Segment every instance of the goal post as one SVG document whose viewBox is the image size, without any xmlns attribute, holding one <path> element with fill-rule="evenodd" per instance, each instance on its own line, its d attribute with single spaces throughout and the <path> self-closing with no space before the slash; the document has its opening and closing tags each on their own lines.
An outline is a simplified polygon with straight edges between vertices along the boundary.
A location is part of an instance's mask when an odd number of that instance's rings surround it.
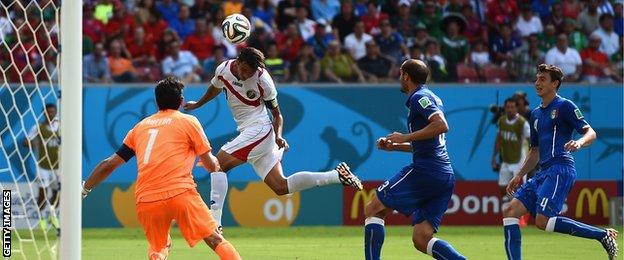
<svg viewBox="0 0 624 260">
<path fill-rule="evenodd" d="M 61 179 L 62 186 L 60 206 L 60 221 L 62 229 L 59 252 L 60 259 L 75 260 L 81 259 L 81 244 L 82 210 L 81 198 L 82 160 L 82 95 L 83 91 L 82 76 L 82 1 L 72 0 L 66 0 L 61 2 L 60 13 L 60 56 L 61 122 L 60 127 L 62 139 L 62 148 L 60 152 L 60 166 L 62 170 Z"/>
</svg>

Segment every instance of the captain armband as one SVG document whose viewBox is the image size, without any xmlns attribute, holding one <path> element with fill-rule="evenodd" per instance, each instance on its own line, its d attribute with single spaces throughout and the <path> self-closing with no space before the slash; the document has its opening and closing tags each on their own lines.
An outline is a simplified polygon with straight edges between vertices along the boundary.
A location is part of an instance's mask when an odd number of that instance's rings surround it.
<svg viewBox="0 0 624 260">
<path fill-rule="evenodd" d="M 267 108 L 272 109 L 277 108 L 278 106 L 278 102 L 276 98 L 274 98 L 274 99 L 266 101 L 264 101 L 265 104 Z"/>
</svg>

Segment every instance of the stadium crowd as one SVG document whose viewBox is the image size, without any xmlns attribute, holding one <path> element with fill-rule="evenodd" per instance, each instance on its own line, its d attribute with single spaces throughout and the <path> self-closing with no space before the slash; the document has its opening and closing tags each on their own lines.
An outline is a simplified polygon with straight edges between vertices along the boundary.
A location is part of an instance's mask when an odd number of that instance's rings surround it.
<svg viewBox="0 0 624 260">
<path fill-rule="evenodd" d="M 267 68 L 278 82 L 396 82 L 400 63 L 409 57 L 422 59 L 430 65 L 433 82 L 533 82 L 537 64 L 544 62 L 557 65 L 563 69 L 569 82 L 622 82 L 623 0 L 307 0 L 125 0 L 86 0 L 83 7 L 83 74 L 85 82 L 152 82 L 166 75 L 175 75 L 189 82 L 209 81 L 220 61 L 236 56 L 238 49 L 248 45 L 265 52 Z M 54 69 L 54 62 L 33 62 L 33 60 L 48 60 L 46 51 L 49 45 L 55 45 L 55 26 L 33 32 L 34 37 L 17 37 L 18 32 L 38 26 L 20 26 L 24 21 L 13 21 L 11 10 L 0 12 L 0 35 L 5 43 L 0 50 L 2 68 L 17 72 L 32 66 L 33 76 L 21 75 L 25 82 L 31 82 L 47 73 L 38 73 L 38 68 Z M 252 23 L 252 34 L 245 44 L 236 46 L 226 41 L 222 35 L 220 25 L 224 18 L 232 13 L 243 13 Z M 35 23 L 54 23 L 54 17 L 46 17 L 46 4 L 57 1 L 43 0 L 33 9 Z M 13 40 L 26 48 L 8 48 Z"/>
</svg>

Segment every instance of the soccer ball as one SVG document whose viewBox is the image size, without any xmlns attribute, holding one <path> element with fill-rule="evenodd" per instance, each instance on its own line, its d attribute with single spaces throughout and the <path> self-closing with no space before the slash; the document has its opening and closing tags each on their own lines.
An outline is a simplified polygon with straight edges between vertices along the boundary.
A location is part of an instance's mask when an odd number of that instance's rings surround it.
<svg viewBox="0 0 624 260">
<path fill-rule="evenodd" d="M 222 24 L 222 31 L 225 38 L 230 42 L 234 44 L 242 43 L 244 41 L 250 36 L 251 28 L 250 22 L 244 15 L 238 14 L 232 14 L 225 18 Z"/>
</svg>

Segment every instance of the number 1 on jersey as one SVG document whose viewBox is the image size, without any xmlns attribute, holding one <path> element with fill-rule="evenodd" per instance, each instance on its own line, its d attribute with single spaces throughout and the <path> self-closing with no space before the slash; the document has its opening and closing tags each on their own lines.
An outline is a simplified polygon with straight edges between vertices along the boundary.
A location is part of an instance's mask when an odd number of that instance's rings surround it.
<svg viewBox="0 0 624 260">
<path fill-rule="evenodd" d="M 158 129 L 150 129 L 148 130 L 149 138 L 145 152 L 144 158 L 143 159 L 143 163 L 146 164 L 149 162 L 149 158 L 151 154 L 152 149 L 157 135 L 158 133 Z"/>
</svg>

